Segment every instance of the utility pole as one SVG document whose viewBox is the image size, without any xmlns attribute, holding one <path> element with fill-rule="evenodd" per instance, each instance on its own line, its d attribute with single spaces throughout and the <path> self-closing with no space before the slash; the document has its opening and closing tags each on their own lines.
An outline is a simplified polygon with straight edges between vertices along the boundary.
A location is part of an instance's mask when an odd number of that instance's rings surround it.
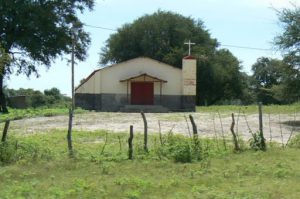
<svg viewBox="0 0 300 199">
<path fill-rule="evenodd" d="M 75 59 L 74 61 L 75 53 L 75 32 L 73 27 L 72 30 L 72 44 L 71 61 L 71 92 L 72 92 L 71 96 L 72 100 L 70 109 L 69 110 L 69 122 L 68 127 L 67 138 L 69 154 L 70 157 L 73 157 L 73 153 L 72 136 L 72 126 L 74 111 L 75 107 L 74 90 L 74 65 Z"/>
<path fill-rule="evenodd" d="M 75 34 L 73 29 L 72 38 L 72 46 L 71 61 L 71 84 L 72 90 L 71 88 L 72 94 L 72 103 L 71 107 L 72 111 L 73 112 L 75 108 L 74 90 L 74 62 L 75 62 L 74 58 L 75 54 L 74 56 L 75 52 L 74 53 L 75 49 Z"/>
</svg>

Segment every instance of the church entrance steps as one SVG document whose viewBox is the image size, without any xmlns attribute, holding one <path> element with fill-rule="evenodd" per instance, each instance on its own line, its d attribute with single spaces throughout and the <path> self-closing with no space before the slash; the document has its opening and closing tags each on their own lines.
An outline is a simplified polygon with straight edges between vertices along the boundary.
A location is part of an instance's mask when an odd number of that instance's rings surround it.
<svg viewBox="0 0 300 199">
<path fill-rule="evenodd" d="M 169 110 L 167 108 L 160 105 L 126 105 L 119 110 L 122 112 L 141 112 L 141 111 L 145 112 L 158 113 L 162 113 L 169 112 Z"/>
</svg>

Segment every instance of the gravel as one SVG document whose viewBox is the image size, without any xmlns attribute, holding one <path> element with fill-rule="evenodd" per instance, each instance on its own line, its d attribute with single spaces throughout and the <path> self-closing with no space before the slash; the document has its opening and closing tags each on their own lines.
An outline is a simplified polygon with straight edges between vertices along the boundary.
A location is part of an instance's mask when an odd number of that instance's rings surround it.
<svg viewBox="0 0 300 199">
<path fill-rule="evenodd" d="M 220 114 L 214 113 L 200 113 L 146 113 L 149 134 L 155 134 L 159 132 L 159 127 L 158 122 L 160 122 L 161 130 L 162 133 L 172 132 L 189 136 L 192 132 L 192 128 L 188 116 L 191 114 L 194 118 L 200 136 L 219 137 L 223 134 L 226 136 L 231 136 L 230 127 L 232 122 L 231 113 L 225 113 Z M 144 127 L 142 118 L 140 113 L 119 113 L 97 112 L 90 112 L 88 113 L 75 115 L 73 122 L 73 130 L 80 130 L 90 131 L 103 130 L 107 130 L 112 133 L 115 132 L 128 132 L 130 124 L 134 126 L 134 132 L 143 132 Z M 271 139 L 278 142 L 286 142 L 292 134 L 293 136 L 300 132 L 300 113 L 295 114 L 265 114 L 263 117 L 263 128 L 265 137 L 268 141 Z M 25 119 L 11 122 L 11 131 L 24 134 L 49 132 L 55 129 L 67 129 L 68 125 L 68 116 L 55 116 L 53 117 L 41 117 Z M 254 133 L 258 131 L 258 114 L 250 114 L 246 115 L 235 113 L 235 132 L 238 132 L 239 137 L 241 137 L 247 141 L 251 136 L 251 132 Z"/>
</svg>

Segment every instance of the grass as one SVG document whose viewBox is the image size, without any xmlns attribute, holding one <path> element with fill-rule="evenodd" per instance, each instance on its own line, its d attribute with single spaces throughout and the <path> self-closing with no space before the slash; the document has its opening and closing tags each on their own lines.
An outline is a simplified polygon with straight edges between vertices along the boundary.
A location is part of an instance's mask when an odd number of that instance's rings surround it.
<svg viewBox="0 0 300 199">
<path fill-rule="evenodd" d="M 215 113 L 219 111 L 220 113 L 224 113 L 239 112 L 239 111 L 244 112 L 248 114 L 258 113 L 258 106 L 256 105 L 241 106 L 233 105 L 216 105 L 212 106 L 197 106 L 196 109 L 197 112 L 213 112 Z M 287 113 L 285 114 L 291 113 L 300 112 L 300 104 L 299 102 L 294 104 L 288 105 L 264 105 L 263 108 L 264 113 L 271 114 Z"/>
<path fill-rule="evenodd" d="M 16 151 L 3 162 L 3 147 L 1 151 L 2 163 L 0 171 L 0 198 L 127 198 L 131 199 L 144 198 L 247 198 L 297 198 L 300 194 L 300 174 L 299 137 L 292 142 L 294 147 L 280 148 L 275 144 L 265 152 L 251 150 L 247 147 L 250 143 L 244 143 L 244 152 L 234 153 L 228 140 L 229 150 L 217 149 L 216 143 L 211 140 L 200 139 L 201 149 L 205 155 L 198 161 L 193 156 L 189 163 L 176 162 L 176 155 L 185 154 L 185 144 L 191 145 L 194 141 L 181 136 L 175 136 L 171 134 L 163 136 L 164 147 L 162 147 L 158 136 L 149 136 L 149 153 L 144 153 L 142 149 L 143 145 L 143 136 L 135 133 L 134 142 L 134 160 L 127 160 L 127 134 L 110 133 L 103 131 L 91 132 L 77 131 L 73 132 L 73 137 L 75 152 L 75 158 L 68 158 L 66 138 L 66 131 L 53 131 L 46 134 L 38 134 L 22 136 L 18 134 L 10 135 L 6 148 L 9 155 L 9 148 Z"/>
<path fill-rule="evenodd" d="M 9 114 L 0 114 L 0 123 L 6 120 L 19 120 L 19 119 L 43 116 L 49 117 L 59 115 L 68 115 L 68 108 L 30 108 L 28 109 L 9 109 Z M 255 105 L 244 106 L 228 105 L 216 105 L 212 106 L 196 106 L 196 112 L 213 113 L 219 112 L 228 114 L 234 112 L 244 112 L 247 114 L 251 114 L 258 113 L 258 107 Z M 296 112 L 300 112 L 300 103 L 296 103 L 291 105 L 273 105 L 263 106 L 263 112 L 267 114 L 271 114 L 288 113 L 292 114 Z M 177 121 L 181 119 L 182 115 L 165 115 L 160 119 L 171 121 Z M 87 112 L 87 111 L 79 108 L 75 110 L 76 114 Z M 111 113 L 104 113 L 107 114 Z"/>
<path fill-rule="evenodd" d="M 0 122 L 2 122 L 6 120 L 17 120 L 25 118 L 29 118 L 33 117 L 44 116 L 49 117 L 59 115 L 64 115 L 68 114 L 69 110 L 66 108 L 31 108 L 27 109 L 9 109 L 9 113 L 7 114 L 1 114 L 0 117 Z M 81 113 L 86 112 L 85 110 L 81 109 L 77 109 L 76 108 L 75 113 Z"/>
</svg>

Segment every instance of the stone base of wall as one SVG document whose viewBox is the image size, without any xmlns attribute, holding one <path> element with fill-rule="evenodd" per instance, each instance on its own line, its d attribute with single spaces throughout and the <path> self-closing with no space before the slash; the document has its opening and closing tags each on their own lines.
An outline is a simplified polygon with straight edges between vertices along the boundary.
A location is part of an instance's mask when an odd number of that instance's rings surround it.
<svg viewBox="0 0 300 199">
<path fill-rule="evenodd" d="M 102 107 L 101 102 L 101 94 L 87 94 L 75 93 L 75 105 L 76 107 L 80 107 L 87 110 L 96 110 L 100 111 Z"/>
<path fill-rule="evenodd" d="M 76 107 L 80 107 L 84 109 L 91 110 L 101 111 L 114 112 L 120 111 L 125 105 L 130 105 L 130 95 L 124 94 L 93 94 L 75 93 L 75 103 Z M 154 105 L 160 105 L 167 108 L 170 111 L 195 111 L 195 96 L 191 96 L 169 95 L 154 95 Z"/>
<path fill-rule="evenodd" d="M 196 96 L 181 96 L 181 101 L 182 105 L 181 103 L 182 109 L 183 109 L 187 111 L 195 112 L 196 106 Z"/>
</svg>

